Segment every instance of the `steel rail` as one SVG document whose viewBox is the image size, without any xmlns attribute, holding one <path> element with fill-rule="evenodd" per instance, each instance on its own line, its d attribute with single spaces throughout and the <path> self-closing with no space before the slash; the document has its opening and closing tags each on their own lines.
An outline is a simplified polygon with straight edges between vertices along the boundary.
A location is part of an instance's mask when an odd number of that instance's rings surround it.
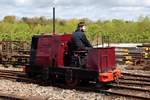
<svg viewBox="0 0 150 100">
<path fill-rule="evenodd" d="M 79 86 L 75 87 L 74 89 L 83 91 L 87 90 L 85 91 L 91 91 L 99 93 L 105 93 L 109 94 L 122 96 L 134 98 L 146 100 L 149 100 L 150 98 L 150 97 L 143 96 L 133 95 L 135 94 L 130 94 L 122 92 L 118 92 L 114 90 L 108 91 L 110 90 L 102 90 L 101 88 L 91 87 L 77 87 Z M 113 87 L 116 88 L 122 88 L 132 90 L 142 91 L 144 92 L 147 91 L 145 92 L 150 92 L 150 90 L 142 89 L 143 88 L 130 87 L 118 85 L 112 85 L 112 89 Z M 0 77 L 2 77 L 12 79 L 21 79 L 22 81 L 22 78 L 25 82 L 28 81 L 33 81 L 31 78 L 31 80 L 28 78 L 19 77 L 15 76 L 0 75 Z M 130 81 L 124 82 L 120 80 L 119 79 L 119 83 L 128 84 L 133 84 L 146 85 L 144 84 L 149 85 L 150 85 L 150 82 L 149 84 L 147 83 L 148 84 L 144 83 L 146 84 L 141 83 L 129 82 Z M 8 72 L 12 72 L 10 71 L 5 71 Z M 66 87 L 66 85 L 63 86 Z M 69 89 L 68 86 L 67 88 Z M 34 81 L 36 81 L 35 79 Z"/>
<path fill-rule="evenodd" d="M 134 77 L 120 77 L 122 78 L 118 78 L 124 80 L 129 80 L 133 81 L 134 80 L 139 81 L 150 82 L 150 78 L 146 78 Z"/>
<path fill-rule="evenodd" d="M 22 71 L 18 71 L 10 70 L 1 70 L 0 68 L 0 73 L 5 73 L 18 74 L 26 74 Z M 23 69 L 22 68 L 22 70 L 23 70 Z"/>
<path fill-rule="evenodd" d="M 113 83 L 112 88 L 121 88 L 125 89 L 134 90 L 146 92 L 150 92 L 150 90 L 148 89 L 137 87 L 135 87 L 131 86 L 133 87 L 129 86 L 121 85 L 116 84 L 118 85 L 114 84 Z"/>
<path fill-rule="evenodd" d="M 114 91 L 102 90 L 100 91 L 104 93 L 109 93 L 110 94 L 122 96 L 135 98 L 145 100 L 150 100 L 150 97 L 140 96 L 132 94 L 133 95 L 130 94 L 118 92 Z"/>
<path fill-rule="evenodd" d="M 150 78 L 150 75 L 144 75 L 138 74 L 128 73 L 122 72 L 121 74 L 125 76 L 132 76 L 139 77 Z"/>
<path fill-rule="evenodd" d="M 134 81 L 135 80 L 129 81 L 125 81 L 122 79 L 120 79 L 116 81 L 113 83 L 124 84 L 128 84 L 137 85 L 141 85 L 144 86 L 142 85 L 150 86 L 150 82 L 146 82 Z"/>
</svg>

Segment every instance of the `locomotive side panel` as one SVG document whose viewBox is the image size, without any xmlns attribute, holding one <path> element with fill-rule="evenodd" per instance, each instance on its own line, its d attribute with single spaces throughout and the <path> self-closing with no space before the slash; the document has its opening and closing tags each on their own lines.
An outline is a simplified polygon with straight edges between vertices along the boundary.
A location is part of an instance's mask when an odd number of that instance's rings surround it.
<svg viewBox="0 0 150 100">
<path fill-rule="evenodd" d="M 59 67 L 63 68 L 64 66 L 64 55 L 65 51 L 67 48 L 67 42 L 70 40 L 71 36 L 72 35 L 55 35 L 53 36 L 47 35 L 43 36 L 34 36 L 32 40 L 31 56 L 30 59 L 30 65 L 41 66 L 58 67 Z"/>
<path fill-rule="evenodd" d="M 87 57 L 87 66 L 86 64 L 87 69 L 91 70 L 95 70 L 99 72 L 99 74 L 98 78 L 99 82 L 110 82 L 114 80 L 115 80 L 116 76 L 118 77 L 120 75 L 120 71 L 116 69 L 115 63 L 116 65 L 115 58 L 115 48 L 111 48 L 109 47 L 107 48 L 96 48 L 89 50 Z"/>
<path fill-rule="evenodd" d="M 86 65 L 88 69 L 94 70 L 98 70 L 100 72 L 105 72 L 112 71 L 112 67 L 113 69 L 115 65 L 115 55 L 114 48 L 95 48 L 93 49 L 92 49 L 88 51 L 87 60 L 87 65 Z"/>
<path fill-rule="evenodd" d="M 57 67 L 63 68 L 64 66 L 64 53 L 67 46 L 66 45 L 68 41 L 69 39 L 70 41 L 71 35 L 55 35 L 53 36 L 41 36 L 38 38 L 38 42 L 36 52 L 36 57 L 35 62 L 36 60 L 36 65 L 41 66 Z"/>
<path fill-rule="evenodd" d="M 115 48 L 111 47 L 112 48 L 109 47 L 107 48 L 103 48 L 99 49 L 99 62 L 100 60 L 99 65 L 100 65 L 99 68 L 102 69 L 98 72 L 105 73 L 103 72 L 108 72 L 112 71 L 115 67 L 116 62 L 115 61 Z"/>
<path fill-rule="evenodd" d="M 112 67 L 111 68 L 113 71 L 116 67 L 116 59 L 115 52 L 115 48 L 109 48 L 108 51 L 109 58 L 108 59 L 108 65 Z"/>
<path fill-rule="evenodd" d="M 39 37 L 37 50 L 36 59 L 36 65 L 40 65 L 44 66 L 49 65 L 51 64 L 52 50 L 52 38 L 50 37 L 41 37 L 40 39 Z"/>
<path fill-rule="evenodd" d="M 56 63 L 57 67 L 62 68 L 64 67 L 64 54 L 67 53 L 67 43 L 71 38 L 71 34 L 67 34 L 65 35 L 57 36 L 55 40 L 58 40 L 56 41 L 55 41 L 54 45 L 56 45 L 54 49 L 54 51 L 56 55 L 55 54 L 56 59 Z"/>
<path fill-rule="evenodd" d="M 98 61 L 99 57 L 98 59 L 98 49 L 92 49 L 88 51 L 87 57 L 87 61 L 86 68 L 90 70 L 94 70 L 99 71 L 98 65 L 99 67 Z"/>
</svg>

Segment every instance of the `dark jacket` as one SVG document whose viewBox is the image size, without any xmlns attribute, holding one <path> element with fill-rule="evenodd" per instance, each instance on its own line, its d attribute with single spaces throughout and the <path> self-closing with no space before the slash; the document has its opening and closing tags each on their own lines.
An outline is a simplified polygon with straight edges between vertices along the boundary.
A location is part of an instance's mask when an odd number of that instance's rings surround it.
<svg viewBox="0 0 150 100">
<path fill-rule="evenodd" d="M 74 50 L 84 50 L 84 49 L 92 47 L 92 46 L 88 40 L 87 39 L 84 33 L 85 32 L 79 31 L 78 30 L 72 33 L 71 45 L 71 48 Z"/>
</svg>

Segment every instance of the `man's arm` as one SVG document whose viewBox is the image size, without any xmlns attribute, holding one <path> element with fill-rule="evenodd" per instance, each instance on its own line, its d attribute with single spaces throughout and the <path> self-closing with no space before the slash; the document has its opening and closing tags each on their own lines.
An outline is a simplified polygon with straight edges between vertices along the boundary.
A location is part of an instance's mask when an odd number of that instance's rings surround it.
<svg viewBox="0 0 150 100">
<path fill-rule="evenodd" d="M 92 46 L 86 37 L 84 33 L 82 37 L 82 42 L 84 43 L 85 47 L 92 47 Z"/>
</svg>

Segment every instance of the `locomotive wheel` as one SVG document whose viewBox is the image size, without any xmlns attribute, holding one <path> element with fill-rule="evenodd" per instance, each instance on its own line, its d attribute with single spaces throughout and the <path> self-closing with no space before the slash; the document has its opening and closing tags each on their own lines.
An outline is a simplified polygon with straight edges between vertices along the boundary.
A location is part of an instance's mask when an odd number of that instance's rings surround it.
<svg viewBox="0 0 150 100">
<path fill-rule="evenodd" d="M 72 71 L 73 70 L 68 70 L 65 75 L 65 80 L 66 84 L 70 87 L 74 87 L 78 85 L 79 83 L 79 78 L 78 80 L 77 75 L 73 74 Z"/>
</svg>

